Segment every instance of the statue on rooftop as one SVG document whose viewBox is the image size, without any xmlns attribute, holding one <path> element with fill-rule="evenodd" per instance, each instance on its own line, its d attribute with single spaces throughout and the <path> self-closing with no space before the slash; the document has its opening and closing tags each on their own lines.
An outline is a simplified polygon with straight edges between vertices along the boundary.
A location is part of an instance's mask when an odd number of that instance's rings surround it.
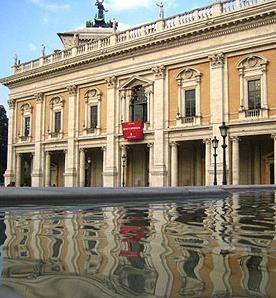
<svg viewBox="0 0 276 298">
<path fill-rule="evenodd" d="M 17 66 L 19 64 L 18 61 L 18 56 L 16 53 L 13 58 L 14 60 L 14 66 Z"/>
<path fill-rule="evenodd" d="M 108 12 L 109 11 L 105 9 L 103 4 L 104 0 L 98 1 L 100 0 L 97 0 L 95 4 L 96 7 L 97 5 L 98 10 L 98 14 L 96 15 L 96 19 L 99 20 L 104 20 L 104 12 Z"/>
<path fill-rule="evenodd" d="M 161 3 L 156 3 L 157 7 L 158 6 L 160 10 L 159 11 L 159 19 L 164 19 L 164 6 L 163 2 L 159 2 Z"/>
</svg>

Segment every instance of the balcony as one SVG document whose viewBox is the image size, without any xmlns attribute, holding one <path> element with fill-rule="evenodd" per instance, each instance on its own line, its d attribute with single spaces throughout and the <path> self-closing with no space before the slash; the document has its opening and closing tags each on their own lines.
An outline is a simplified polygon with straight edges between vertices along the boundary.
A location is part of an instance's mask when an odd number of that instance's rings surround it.
<svg viewBox="0 0 276 298">
<path fill-rule="evenodd" d="M 176 126 L 178 127 L 182 127 L 191 126 L 200 125 L 201 123 L 201 117 L 199 116 L 184 116 L 184 117 L 179 114 L 177 114 L 176 121 Z"/>
<path fill-rule="evenodd" d="M 241 109 L 239 112 L 239 119 L 242 120 L 257 120 L 265 118 L 268 118 L 268 109 L 262 108 L 259 108 L 255 109 Z"/>
</svg>

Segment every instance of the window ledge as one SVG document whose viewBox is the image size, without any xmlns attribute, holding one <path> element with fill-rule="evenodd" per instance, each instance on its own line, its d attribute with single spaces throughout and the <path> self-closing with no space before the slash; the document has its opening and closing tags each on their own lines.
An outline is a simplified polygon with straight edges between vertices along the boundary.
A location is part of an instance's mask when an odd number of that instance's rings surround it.
<svg viewBox="0 0 276 298">
<path fill-rule="evenodd" d="M 98 127 L 94 128 L 84 128 L 85 135 L 100 135 L 101 131 L 102 130 Z"/>
<path fill-rule="evenodd" d="M 62 139 L 63 137 L 63 132 L 61 131 L 59 132 L 49 132 L 49 139 Z"/>
<path fill-rule="evenodd" d="M 26 143 L 31 142 L 32 137 L 30 136 L 19 136 L 18 138 L 21 143 Z"/>
</svg>

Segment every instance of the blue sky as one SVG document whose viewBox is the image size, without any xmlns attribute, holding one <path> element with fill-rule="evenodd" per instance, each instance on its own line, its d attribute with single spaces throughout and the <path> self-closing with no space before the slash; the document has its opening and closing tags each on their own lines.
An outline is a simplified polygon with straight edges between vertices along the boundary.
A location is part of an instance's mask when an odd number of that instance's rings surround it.
<svg viewBox="0 0 276 298">
<path fill-rule="evenodd" d="M 1 0 L 0 15 L 0 78 L 10 75 L 10 68 L 13 62 L 13 57 L 16 52 L 22 62 L 36 58 L 40 56 L 40 52 L 41 44 L 46 44 L 46 53 L 50 53 L 56 49 L 62 49 L 62 45 L 56 33 L 85 26 L 86 20 L 94 18 L 95 13 L 94 0 Z M 159 0 L 105 0 L 105 7 L 110 10 L 106 15 L 107 19 L 115 18 L 120 22 L 122 27 L 149 22 L 155 20 L 158 15 L 158 9 L 155 4 Z M 174 0 L 164 0 L 165 6 L 165 15 L 169 16 L 183 12 L 198 7 L 204 6 L 212 2 L 211 0 L 196 0 L 192 1 Z M 8 90 L 5 86 L 0 86 L 0 103 L 7 107 Z"/>
</svg>

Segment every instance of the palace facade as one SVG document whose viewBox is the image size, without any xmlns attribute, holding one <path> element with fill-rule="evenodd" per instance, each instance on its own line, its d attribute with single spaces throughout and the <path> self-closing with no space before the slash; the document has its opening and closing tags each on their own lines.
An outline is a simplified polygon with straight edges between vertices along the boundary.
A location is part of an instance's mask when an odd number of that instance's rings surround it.
<svg viewBox="0 0 276 298">
<path fill-rule="evenodd" d="M 39 187 L 57 186 L 76 187 L 92 186 L 99 187 L 212 185 L 214 177 L 214 162 L 212 140 L 215 136 L 219 141 L 217 164 L 218 183 L 222 184 L 223 160 L 222 139 L 219 129 L 223 121 L 229 126 L 226 152 L 227 178 L 228 184 L 271 184 L 275 183 L 276 130 L 276 0 L 228 0 L 215 2 L 208 6 L 123 31 L 112 28 L 87 28 L 79 31 L 59 34 L 65 49 L 45 56 L 44 50 L 41 57 L 26 63 L 16 63 L 12 69 L 12 75 L 0 81 L 10 89 L 9 104 L 9 122 L 8 167 L 5 175 L 6 185 L 15 180 L 17 186 L 21 185 Z"/>
</svg>

